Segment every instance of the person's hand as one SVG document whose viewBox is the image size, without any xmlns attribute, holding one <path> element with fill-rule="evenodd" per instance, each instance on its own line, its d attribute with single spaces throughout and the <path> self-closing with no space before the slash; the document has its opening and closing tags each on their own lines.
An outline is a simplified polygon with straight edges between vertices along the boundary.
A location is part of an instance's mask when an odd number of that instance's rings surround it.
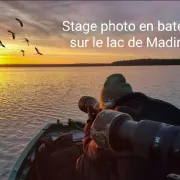
<svg viewBox="0 0 180 180">
<path fill-rule="evenodd" d="M 96 117 L 96 114 L 93 108 L 92 107 L 88 107 L 88 120 L 92 122 L 93 122 Z"/>
<path fill-rule="evenodd" d="M 85 135 L 85 139 L 88 138 L 86 139 L 90 139 L 90 130 L 91 126 L 94 121 L 96 117 L 96 114 L 91 106 L 90 108 L 89 106 L 88 111 L 88 119 L 84 128 Z M 83 142 L 85 143 L 84 140 Z"/>
</svg>

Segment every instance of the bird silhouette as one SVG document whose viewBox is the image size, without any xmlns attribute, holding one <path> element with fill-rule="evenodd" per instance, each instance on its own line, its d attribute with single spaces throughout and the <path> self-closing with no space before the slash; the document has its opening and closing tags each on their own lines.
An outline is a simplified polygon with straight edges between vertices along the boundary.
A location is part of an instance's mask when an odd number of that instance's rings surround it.
<svg viewBox="0 0 180 180">
<path fill-rule="evenodd" d="M 12 34 L 12 38 L 15 39 L 15 33 L 9 30 L 7 31 Z"/>
<path fill-rule="evenodd" d="M 25 51 L 23 50 L 21 50 L 23 56 L 25 56 Z"/>
<path fill-rule="evenodd" d="M 40 50 L 38 50 L 35 46 L 35 49 L 37 53 L 37 54 L 42 55 L 44 55 L 38 51 Z"/>
<path fill-rule="evenodd" d="M 29 40 L 26 38 L 24 38 L 25 42 L 27 42 L 27 43 L 29 47 Z"/>
<path fill-rule="evenodd" d="M 23 27 L 23 23 L 20 19 L 16 18 L 15 19 L 20 23 L 21 27 Z"/>
<path fill-rule="evenodd" d="M 1 40 L 0 41 L 0 45 L 5 48 L 5 44 L 4 46 Z"/>
</svg>

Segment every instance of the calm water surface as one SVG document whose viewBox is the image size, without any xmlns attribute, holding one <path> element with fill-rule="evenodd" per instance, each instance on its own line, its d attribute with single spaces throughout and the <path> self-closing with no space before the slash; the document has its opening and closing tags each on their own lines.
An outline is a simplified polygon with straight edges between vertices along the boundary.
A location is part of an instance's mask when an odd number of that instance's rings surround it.
<svg viewBox="0 0 180 180">
<path fill-rule="evenodd" d="M 88 95 L 98 98 L 101 87 L 107 76 L 113 73 L 123 73 L 126 77 L 127 81 L 132 85 L 134 91 L 141 91 L 148 95 L 165 100 L 172 103 L 176 106 L 180 108 L 180 66 L 160 66 L 158 67 L 97 67 L 49 68 L 0 68 L 0 179 L 3 180 L 7 179 L 10 171 L 16 160 L 30 139 L 48 122 L 54 122 L 58 119 L 65 121 L 69 118 L 86 120 L 86 115 L 78 109 L 78 101 L 81 96 Z"/>
</svg>

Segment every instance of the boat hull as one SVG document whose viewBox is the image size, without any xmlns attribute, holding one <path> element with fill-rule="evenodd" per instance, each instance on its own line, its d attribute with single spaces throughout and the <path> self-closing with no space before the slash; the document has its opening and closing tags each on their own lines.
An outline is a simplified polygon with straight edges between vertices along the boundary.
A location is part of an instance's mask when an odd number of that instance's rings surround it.
<svg viewBox="0 0 180 180">
<path fill-rule="evenodd" d="M 43 129 L 38 132 L 35 136 L 28 144 L 19 157 L 11 171 L 8 179 L 11 180 L 27 180 L 30 172 L 31 167 L 35 159 L 35 149 L 37 141 L 41 138 L 46 137 L 51 137 L 52 139 L 56 139 L 56 138 L 61 136 L 65 133 L 72 133 L 73 141 L 75 143 L 81 143 L 84 136 L 83 127 L 84 129 L 84 123 L 81 121 L 74 121 L 69 119 L 68 123 L 59 123 L 59 122 L 52 124 L 47 124 Z"/>
</svg>

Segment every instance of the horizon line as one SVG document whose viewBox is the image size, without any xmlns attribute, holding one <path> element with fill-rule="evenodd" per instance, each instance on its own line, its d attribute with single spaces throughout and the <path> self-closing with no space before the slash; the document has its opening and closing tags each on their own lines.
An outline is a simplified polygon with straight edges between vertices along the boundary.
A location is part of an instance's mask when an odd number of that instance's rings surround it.
<svg viewBox="0 0 180 180">
<path fill-rule="evenodd" d="M 16 64 L 18 63 L 10 64 L 0 64 L 0 67 L 72 67 L 89 66 L 127 66 L 133 66 L 150 65 L 180 65 L 180 59 L 176 58 L 169 59 L 165 59 L 157 58 L 159 59 L 153 58 L 146 58 L 142 59 L 124 60 L 116 61 L 109 63 L 82 63 L 64 64 L 48 64 L 50 63 L 44 64 Z"/>
</svg>

